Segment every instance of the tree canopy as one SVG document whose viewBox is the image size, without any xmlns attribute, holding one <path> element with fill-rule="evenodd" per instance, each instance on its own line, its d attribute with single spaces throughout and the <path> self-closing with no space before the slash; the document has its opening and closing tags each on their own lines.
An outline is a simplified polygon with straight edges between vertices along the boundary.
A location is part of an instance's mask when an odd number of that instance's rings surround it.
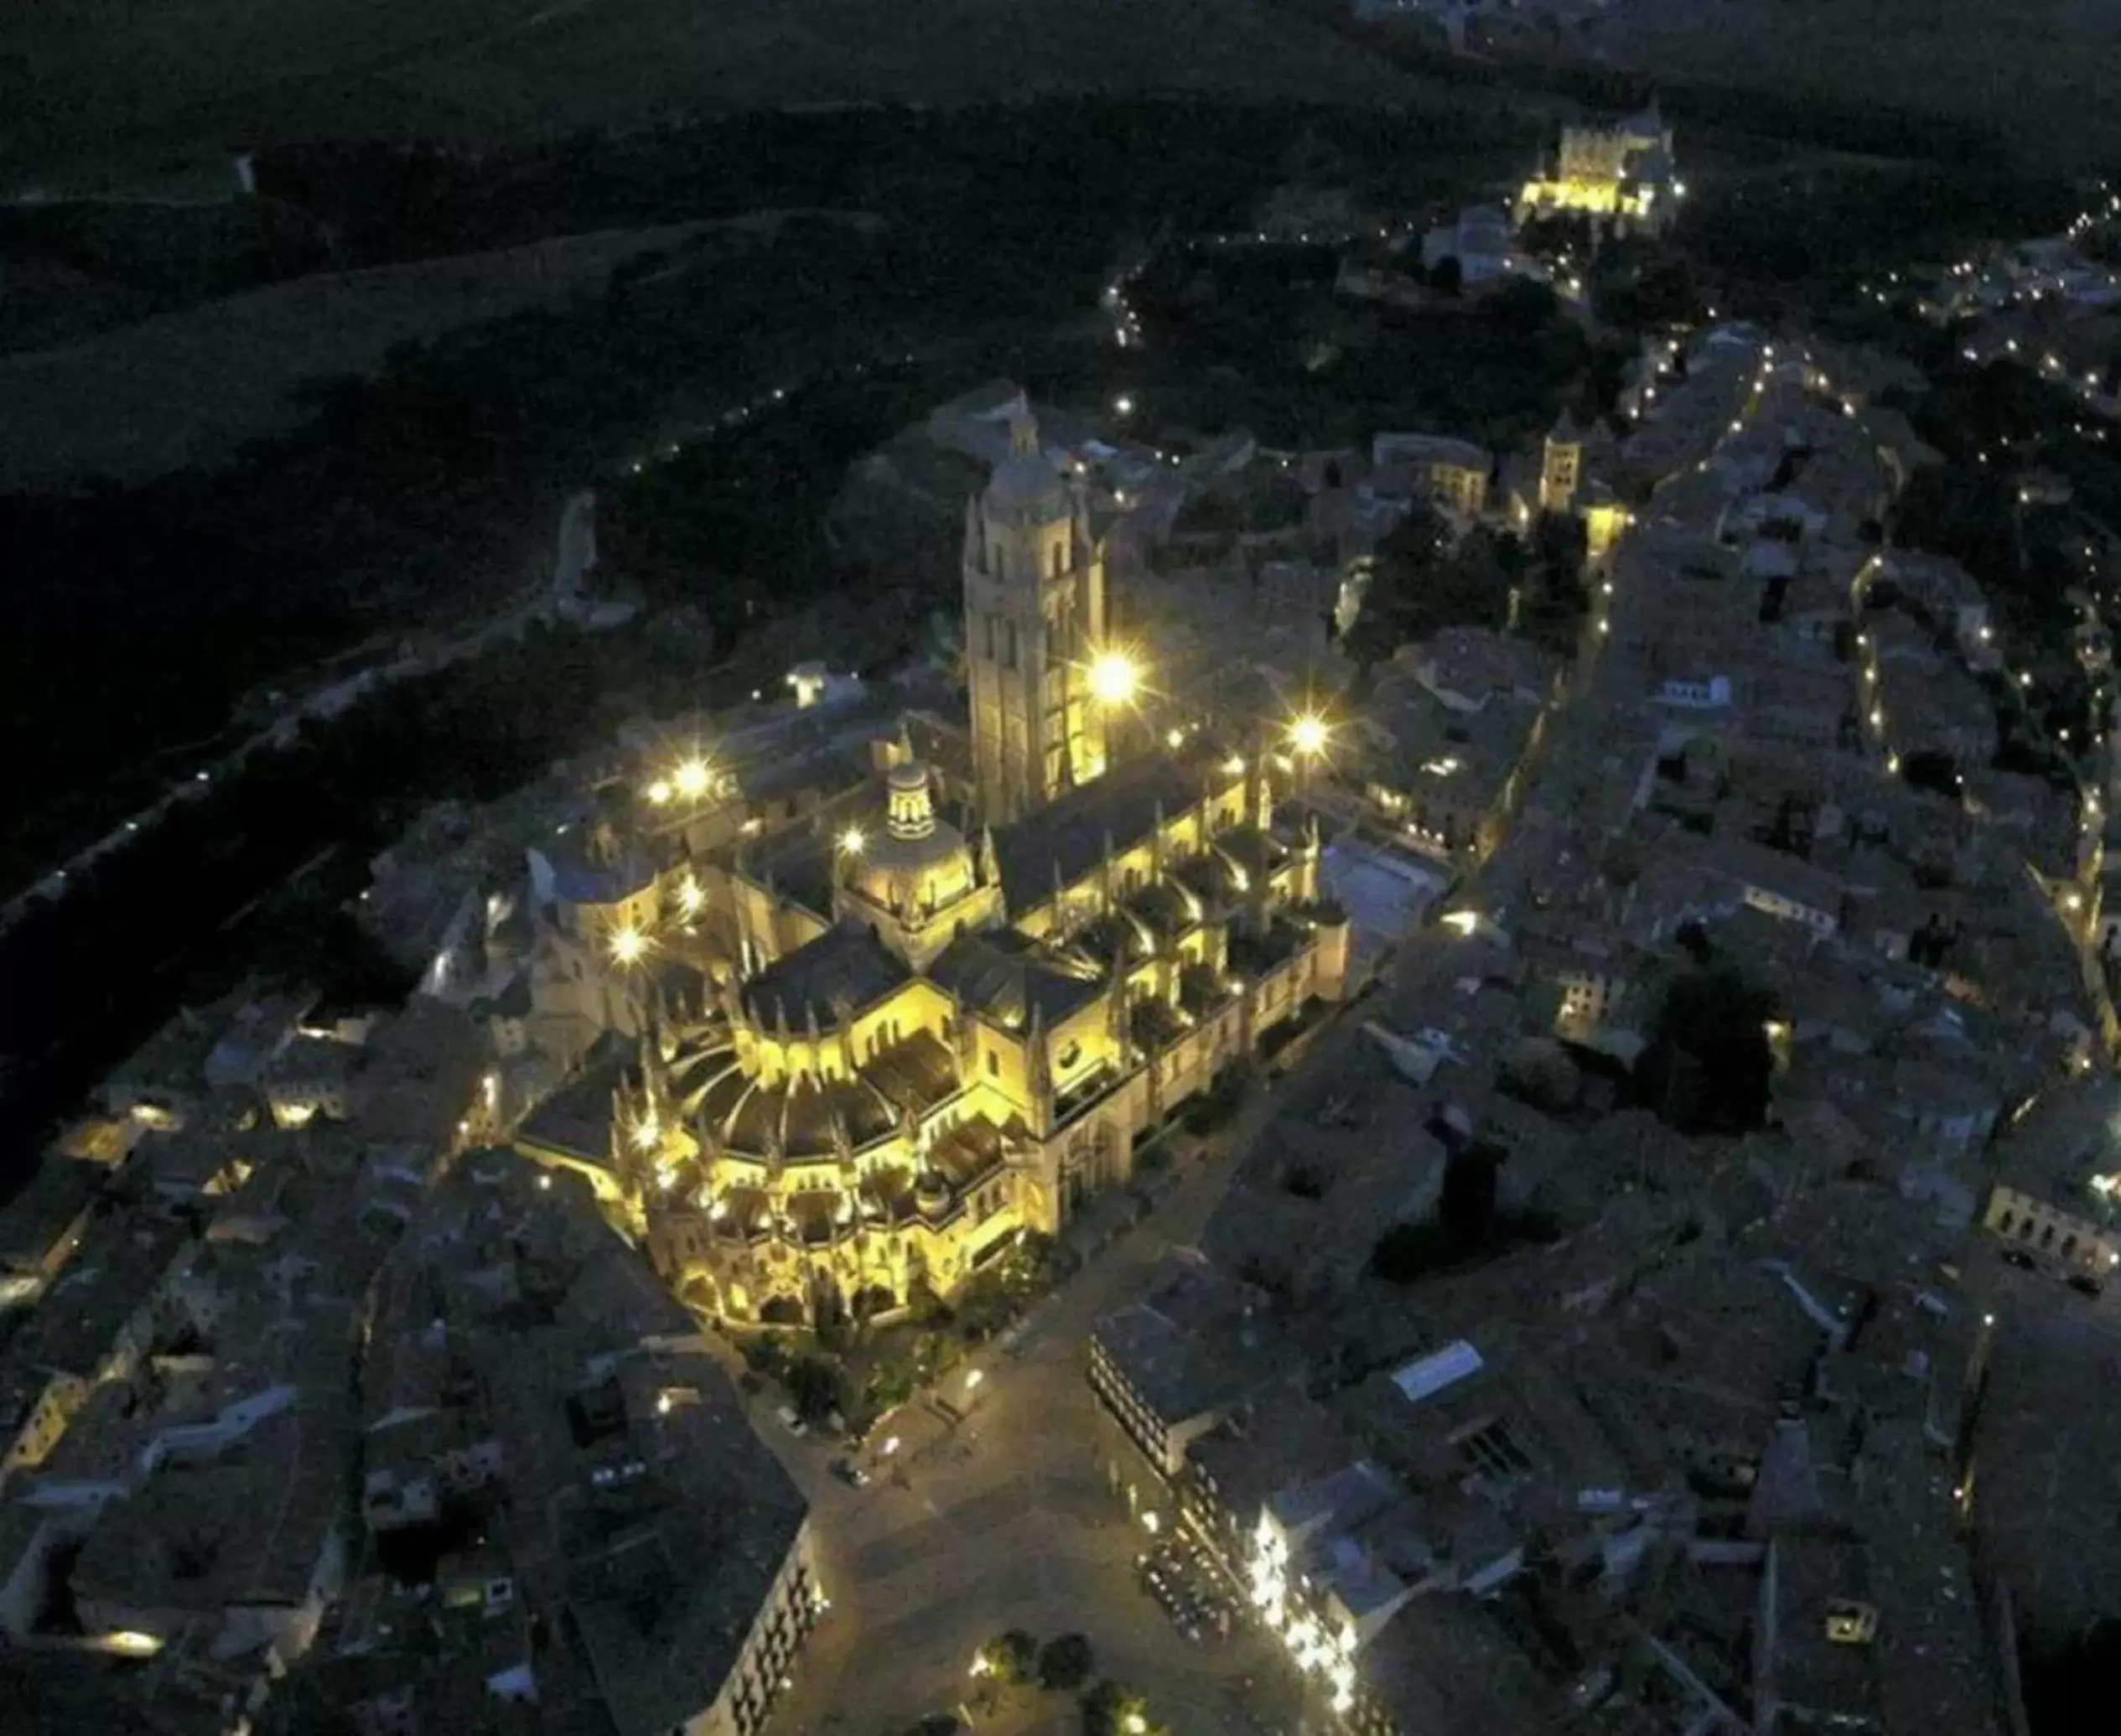
<svg viewBox="0 0 2121 1736">
<path fill-rule="evenodd" d="M 1068 1633 L 1048 1640 L 1038 1654 L 1038 1676 L 1041 1687 L 1052 1691 L 1075 1692 L 1088 1681 L 1094 1666 L 1094 1654 L 1089 1640 L 1081 1633 Z"/>
<path fill-rule="evenodd" d="M 1664 1119 L 1683 1132 L 1738 1133 L 1764 1126 L 1773 1069 L 1773 1056 L 1766 1027 L 1777 1012 L 1772 995 L 1747 981 L 1734 966 L 1713 956 L 1672 981 L 1655 1016 L 1649 1044 L 1637 1063 L 1636 1079 L 1646 1101 Z"/>
<path fill-rule="evenodd" d="M 1445 522 L 1433 508 L 1420 503 L 1386 536 L 1376 550 L 1373 576 L 1344 648 L 1361 664 L 1385 661 L 1403 644 L 1428 639 L 1444 628 L 1459 624 L 1502 628 L 1509 616 L 1511 588 L 1526 572 L 1525 552 L 1517 537 L 1476 527 L 1453 545 Z"/>
</svg>

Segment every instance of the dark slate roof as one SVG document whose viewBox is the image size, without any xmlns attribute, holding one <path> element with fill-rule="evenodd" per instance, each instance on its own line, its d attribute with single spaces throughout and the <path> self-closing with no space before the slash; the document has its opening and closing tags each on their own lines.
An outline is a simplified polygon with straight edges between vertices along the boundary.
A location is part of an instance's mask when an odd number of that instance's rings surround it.
<svg viewBox="0 0 2121 1736">
<path fill-rule="evenodd" d="M 880 1051 L 863 1066 L 854 1080 L 820 1080 L 801 1074 L 765 1086 L 744 1075 L 725 1034 L 717 1034 L 700 1048 L 681 1055 L 672 1065 L 679 1099 L 687 1118 L 708 1129 L 733 1151 L 758 1155 L 776 1147 L 793 1159 L 829 1155 L 834 1149 L 832 1121 L 835 1114 L 844 1122 L 851 1144 L 858 1149 L 891 1133 L 900 1125 L 901 1105 L 924 1114 L 957 1091 L 955 1057 L 941 1040 L 923 1029 Z"/>
<path fill-rule="evenodd" d="M 936 1140 L 930 1153 L 931 1165 L 944 1176 L 955 1190 L 971 1186 L 1000 1168 L 1005 1159 L 1005 1131 L 982 1116 L 973 1116 L 955 1124 Z"/>
<path fill-rule="evenodd" d="M 1051 898 L 1056 863 L 1063 885 L 1080 880 L 1102 860 L 1107 835 L 1118 852 L 1149 836 L 1159 806 L 1169 818 L 1199 803 L 1205 793 L 1201 774 L 1166 756 L 1156 755 L 1128 761 L 1054 801 L 1032 816 L 996 832 L 995 840 L 1005 899 L 1012 913 L 1036 907 Z"/>
<path fill-rule="evenodd" d="M 897 1043 L 881 1049 L 861 1066 L 861 1072 L 889 1101 L 910 1105 L 924 1113 L 958 1089 L 957 1062 L 951 1049 L 929 1030 L 919 1029 Z"/>
<path fill-rule="evenodd" d="M 741 994 L 747 1014 L 760 1025 L 770 1028 L 777 1015 L 785 1016 L 791 1031 L 801 1031 L 807 1019 L 806 1009 L 813 1008 L 821 1028 L 838 1023 L 833 1003 L 843 998 L 855 1011 L 871 1005 L 910 979 L 907 966 L 882 945 L 869 927 L 846 920 L 761 970 L 744 985 Z"/>
<path fill-rule="evenodd" d="M 832 837 L 817 827 L 796 827 L 779 834 L 745 855 L 744 870 L 762 884 L 770 878 L 778 894 L 823 918 L 828 918 L 832 910 L 835 843 Z M 843 827 L 849 823 L 868 824 L 874 817 L 865 808 L 858 813 L 852 810 L 840 821 Z"/>
<path fill-rule="evenodd" d="M 602 1164 L 609 1160 L 612 1094 L 626 1074 L 633 1056 L 622 1044 L 608 1040 L 600 1044 L 601 1055 L 594 1051 L 583 1072 L 540 1104 L 519 1127 L 516 1137 L 520 1145 L 557 1152 L 587 1163 Z"/>
<path fill-rule="evenodd" d="M 1011 930 L 962 935 L 931 964 L 927 975 L 937 986 L 957 997 L 980 1015 L 1014 1029 L 1020 1027 L 1036 1008 L 1050 1026 L 1071 1015 L 1102 990 L 1106 974 L 1099 963 L 1086 956 L 1051 952 Z"/>
</svg>

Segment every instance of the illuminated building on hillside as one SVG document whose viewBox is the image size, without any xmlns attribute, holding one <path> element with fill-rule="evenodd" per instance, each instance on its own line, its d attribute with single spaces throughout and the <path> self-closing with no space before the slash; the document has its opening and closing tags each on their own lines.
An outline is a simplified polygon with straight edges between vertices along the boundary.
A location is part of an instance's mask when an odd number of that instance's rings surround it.
<svg viewBox="0 0 2121 1736">
<path fill-rule="evenodd" d="M 1685 188 L 1676 178 L 1671 130 L 1654 104 L 1645 112 L 1613 123 L 1563 127 L 1557 158 L 1551 173 L 1543 172 L 1522 188 L 1516 209 L 1519 222 L 1540 215 L 1571 213 L 1617 220 L 1621 225 L 1658 231 L 1670 221 Z"/>
</svg>

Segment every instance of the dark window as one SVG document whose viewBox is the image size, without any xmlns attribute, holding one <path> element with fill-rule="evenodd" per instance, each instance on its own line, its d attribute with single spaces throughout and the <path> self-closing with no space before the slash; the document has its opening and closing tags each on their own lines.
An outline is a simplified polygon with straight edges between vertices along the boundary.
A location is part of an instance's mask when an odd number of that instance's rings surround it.
<svg viewBox="0 0 2121 1736">
<path fill-rule="evenodd" d="M 996 1051 L 990 1049 L 986 1052 L 987 1070 L 990 1076 L 998 1076 L 998 1056 Z"/>
</svg>

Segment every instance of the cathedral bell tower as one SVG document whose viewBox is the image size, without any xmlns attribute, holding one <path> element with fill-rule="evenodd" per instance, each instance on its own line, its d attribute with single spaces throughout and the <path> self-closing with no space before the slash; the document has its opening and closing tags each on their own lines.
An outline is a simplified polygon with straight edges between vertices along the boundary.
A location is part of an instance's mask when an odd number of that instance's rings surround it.
<svg viewBox="0 0 2121 1736">
<path fill-rule="evenodd" d="M 1105 635 L 1105 580 L 1102 551 L 1094 543 L 1083 499 L 1043 452 L 1030 410 L 1019 396 L 1010 417 L 1010 450 L 978 500 L 968 503 L 963 562 L 965 631 L 976 782 L 983 819 L 994 825 L 1019 820 L 1075 785 L 1100 775 L 1106 766 L 1105 726 L 1090 687 L 1090 666 Z"/>
</svg>

